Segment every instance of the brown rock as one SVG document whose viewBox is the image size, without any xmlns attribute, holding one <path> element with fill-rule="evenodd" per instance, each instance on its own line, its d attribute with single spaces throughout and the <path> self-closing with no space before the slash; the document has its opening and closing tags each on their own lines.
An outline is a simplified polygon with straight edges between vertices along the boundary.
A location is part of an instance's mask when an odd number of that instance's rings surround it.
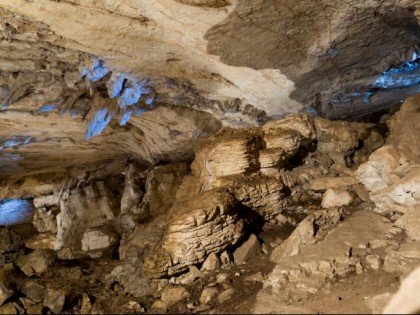
<svg viewBox="0 0 420 315">
<path fill-rule="evenodd" d="M 20 258 L 16 261 L 16 265 L 28 276 L 45 272 L 49 267 L 55 263 L 56 259 L 56 255 L 55 251 L 47 249 L 38 249 L 33 252 L 27 255 L 19 257 Z"/>
<path fill-rule="evenodd" d="M 232 298 L 235 293 L 235 290 L 233 288 L 229 288 L 225 290 L 218 295 L 217 300 L 219 304 L 222 304 L 228 301 Z"/>
<path fill-rule="evenodd" d="M 8 303 L 0 307 L 0 314 L 6 314 L 4 315 L 11 314 L 19 314 L 18 310 L 16 308 L 13 303 Z"/>
<path fill-rule="evenodd" d="M 214 287 L 208 287 L 203 290 L 199 300 L 200 304 L 208 304 L 213 301 L 214 298 L 218 295 L 219 291 L 219 289 Z"/>
<path fill-rule="evenodd" d="M 201 268 L 202 271 L 213 271 L 221 267 L 221 263 L 220 259 L 217 254 L 213 253 L 211 253 L 204 262 Z M 204 304 L 206 304 L 205 302 Z"/>
<path fill-rule="evenodd" d="M 161 300 L 169 307 L 181 301 L 190 297 L 191 295 L 184 287 L 178 286 L 167 286 L 163 291 L 161 296 Z"/>
<path fill-rule="evenodd" d="M 321 206 L 325 209 L 336 207 L 350 205 L 353 201 L 354 203 L 354 198 L 352 194 L 349 192 L 345 190 L 335 189 L 331 188 L 327 189 L 323 196 Z"/>
<path fill-rule="evenodd" d="M 242 244 L 239 248 L 237 248 L 233 254 L 234 260 L 236 264 L 247 262 L 261 254 L 261 246 L 257 238 L 254 234 L 251 234 L 247 241 Z"/>
<path fill-rule="evenodd" d="M 40 284 L 35 280 L 29 279 L 27 279 L 24 283 L 21 289 L 22 293 L 28 298 L 32 300 L 37 303 L 38 303 L 44 300 L 45 294 L 45 287 Z"/>
<path fill-rule="evenodd" d="M 32 238 L 25 239 L 25 246 L 30 249 L 34 250 L 39 249 L 49 249 L 54 250 L 55 235 L 50 233 L 41 233 L 36 235 L 35 234 Z"/>
<path fill-rule="evenodd" d="M 67 293 L 64 289 L 58 289 L 48 288 L 45 294 L 45 298 L 43 302 L 43 305 L 51 310 L 52 313 L 56 314 L 60 314 L 63 310 L 66 299 Z"/>
<path fill-rule="evenodd" d="M 310 182 L 309 189 L 319 191 L 323 191 L 332 188 L 337 188 L 354 185 L 358 184 L 357 180 L 355 178 L 348 176 L 344 176 L 340 177 L 327 177 L 315 179 Z"/>
</svg>

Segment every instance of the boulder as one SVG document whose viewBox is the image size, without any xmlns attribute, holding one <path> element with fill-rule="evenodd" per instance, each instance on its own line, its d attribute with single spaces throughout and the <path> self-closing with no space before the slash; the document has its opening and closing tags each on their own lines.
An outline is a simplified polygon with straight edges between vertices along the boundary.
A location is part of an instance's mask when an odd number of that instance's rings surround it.
<svg viewBox="0 0 420 315">
<path fill-rule="evenodd" d="M 204 274 L 196 267 L 194 266 L 190 266 L 189 269 L 189 271 L 179 282 L 184 285 L 189 285 L 193 283 L 194 283 L 195 280 L 204 278 Z"/>
<path fill-rule="evenodd" d="M 26 247 L 33 250 L 40 249 L 54 249 L 55 235 L 50 233 L 41 233 L 32 236 L 26 239 L 25 239 L 24 243 Z"/>
<path fill-rule="evenodd" d="M 217 298 L 217 302 L 220 304 L 222 304 L 228 301 L 232 298 L 235 293 L 235 290 L 232 288 L 228 288 L 219 294 Z"/>
<path fill-rule="evenodd" d="M 350 204 L 354 201 L 354 197 L 351 193 L 346 190 L 336 189 L 330 188 L 328 189 L 327 189 L 323 196 L 322 203 L 321 201 L 321 206 L 325 209 L 336 207 L 349 205 Z"/>
<path fill-rule="evenodd" d="M 112 220 L 114 220 L 119 211 L 112 192 L 106 185 L 104 181 L 95 181 L 84 187 L 78 187 L 63 195 L 60 200 L 60 212 L 57 216 L 57 234 L 54 246 L 56 250 L 67 247 L 74 251 L 81 251 L 81 241 L 85 232 L 88 228 L 95 227 L 107 224 Z"/>
<path fill-rule="evenodd" d="M 220 259 L 216 253 L 211 253 L 204 262 L 201 268 L 202 271 L 213 271 L 221 267 L 221 263 Z"/>
<path fill-rule="evenodd" d="M 397 211 L 404 214 L 408 209 L 420 204 L 420 165 L 416 167 L 412 166 L 412 169 L 403 177 L 399 179 L 384 189 L 371 193 L 370 197 L 380 211 L 385 212 Z"/>
<path fill-rule="evenodd" d="M 20 314 L 16 308 L 14 304 L 15 303 L 8 303 L 0 307 L 0 314 L 6 314 L 4 315 L 13 314 Z"/>
<path fill-rule="evenodd" d="M 233 196 L 223 189 L 213 189 L 181 205 L 174 206 L 171 211 L 171 217 L 164 237 L 161 244 L 158 244 L 147 256 L 144 263 L 144 270 L 153 278 L 158 278 L 164 276 L 170 276 L 181 273 L 188 270 L 189 266 L 202 263 L 210 253 L 217 253 L 221 252 L 237 243 L 243 237 L 243 221 L 239 218 L 235 208 L 237 202 Z"/>
<path fill-rule="evenodd" d="M 46 232 L 57 233 L 57 221 L 56 216 L 60 210 L 59 206 L 60 204 L 60 200 L 61 196 L 57 195 L 47 195 L 49 196 L 44 196 L 34 199 L 34 205 L 36 209 L 32 220 L 34 226 L 38 232 L 42 233 Z M 54 205 L 54 207 L 47 209 L 44 205 Z"/>
<path fill-rule="evenodd" d="M 318 210 L 314 214 L 308 215 L 303 221 L 302 220 L 289 237 L 273 250 L 270 259 L 277 262 L 286 259 L 291 256 L 299 254 L 301 246 L 315 244 L 318 235 L 322 235 L 323 230 L 325 230 L 339 223 L 342 218 L 342 212 L 337 209 L 332 209 L 327 211 Z"/>
<path fill-rule="evenodd" d="M 384 258 L 383 269 L 388 272 L 392 272 L 403 273 L 409 271 L 414 266 L 420 263 L 420 241 L 414 241 L 412 242 L 404 243 L 396 248 L 390 248 L 388 249 Z"/>
<path fill-rule="evenodd" d="M 180 286 L 167 286 L 163 291 L 161 295 L 161 300 L 169 307 L 181 301 L 190 297 L 191 295 L 184 287 Z"/>
<path fill-rule="evenodd" d="M 141 217 L 147 218 L 149 220 L 165 213 L 172 205 L 175 199 L 174 197 L 184 177 L 189 172 L 189 167 L 187 163 L 172 163 L 165 165 L 156 167 L 147 174 L 145 186 L 145 194 L 141 203 L 140 206 L 142 213 L 143 213 Z"/>
<path fill-rule="evenodd" d="M 258 257 L 258 256 L 261 252 L 261 246 L 257 238 L 254 234 L 251 234 L 247 241 L 246 241 L 239 247 L 233 252 L 234 262 L 237 264 L 247 262 L 252 259 Z"/>
<path fill-rule="evenodd" d="M 410 160 L 411 164 L 420 163 L 420 130 L 418 122 L 420 121 L 420 106 L 419 97 L 415 96 L 406 100 L 399 110 L 391 118 L 388 123 L 390 132 L 387 142 L 395 146 L 397 150 L 408 159 Z"/>
<path fill-rule="evenodd" d="M 62 289 L 48 288 L 45 294 L 45 298 L 43 302 L 44 306 L 49 308 L 50 311 L 54 314 L 61 314 L 63 310 L 66 300 L 68 293 L 65 289 Z"/>
<path fill-rule="evenodd" d="M 214 300 L 215 298 L 219 293 L 219 289 L 215 287 L 206 287 L 208 288 L 204 288 L 201 295 L 199 299 L 200 304 L 208 304 Z"/>
<path fill-rule="evenodd" d="M 318 151 L 323 154 L 328 154 L 333 159 L 335 163 L 341 164 L 345 164 L 344 157 L 350 154 L 358 145 L 358 141 L 359 139 L 357 131 L 352 127 L 351 123 L 342 121 L 331 121 L 317 116 L 314 120 L 318 142 L 317 147 Z"/>
<path fill-rule="evenodd" d="M 232 255 L 227 251 L 223 251 L 220 256 L 220 261 L 221 259 L 222 266 L 226 267 L 230 266 L 233 262 Z"/>
<path fill-rule="evenodd" d="M 200 179 L 203 184 L 203 189 L 208 190 L 214 187 L 218 179 L 227 176 L 237 175 L 247 173 L 258 170 L 259 166 L 258 150 L 263 148 L 263 141 L 261 137 L 261 131 L 249 129 L 226 129 L 211 137 L 204 143 L 195 149 L 195 159 L 191 166 L 192 172 L 195 177 Z"/>
<path fill-rule="evenodd" d="M 43 301 L 45 297 L 45 287 L 38 282 L 37 280 L 31 279 L 27 279 L 23 284 L 21 290 L 22 293 L 28 298 L 37 303 L 39 303 Z"/>
<path fill-rule="evenodd" d="M 369 192 L 374 192 L 382 190 L 400 179 L 400 177 L 393 172 L 402 165 L 406 165 L 407 161 L 395 147 L 391 145 L 386 145 L 373 152 L 369 157 L 369 161 L 359 166 L 355 173 L 356 178 L 366 187 Z"/>
<path fill-rule="evenodd" d="M 242 175 L 231 177 L 220 182 L 222 186 L 230 187 L 230 189 L 237 200 L 256 212 L 267 221 L 273 218 L 283 211 L 287 202 L 286 198 L 288 195 L 288 189 L 278 178 L 266 176 L 259 174 L 255 174 L 246 176 Z"/>
<path fill-rule="evenodd" d="M 105 225 L 89 228 L 84 232 L 82 240 L 81 239 L 82 245 L 82 251 L 89 252 L 91 257 L 98 257 L 102 256 L 103 252 L 115 245 L 119 243 L 119 236 L 110 226 Z"/>
<path fill-rule="evenodd" d="M 420 240 L 420 231 L 418 227 L 420 226 L 420 205 L 416 205 L 416 206 L 407 209 L 405 213 L 395 222 L 396 226 L 397 226 L 404 230 L 409 237 L 414 240 Z"/>
<path fill-rule="evenodd" d="M 56 254 L 54 250 L 44 249 L 38 249 L 27 255 L 22 256 L 17 259 L 16 264 L 27 276 L 31 276 L 35 274 L 40 274 L 46 272 L 50 266 L 54 264 L 56 260 Z"/>
</svg>

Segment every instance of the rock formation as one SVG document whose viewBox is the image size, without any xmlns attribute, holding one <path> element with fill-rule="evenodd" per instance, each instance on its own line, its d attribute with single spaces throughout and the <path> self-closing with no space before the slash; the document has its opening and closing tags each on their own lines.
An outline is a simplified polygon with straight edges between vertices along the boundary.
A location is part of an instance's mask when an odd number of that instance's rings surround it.
<svg viewBox="0 0 420 315">
<path fill-rule="evenodd" d="M 0 0 L 0 273 L 0 314 L 91 313 L 355 313 L 399 311 L 417 312 L 417 303 L 404 303 L 417 286 L 420 249 L 420 95 L 420 4 L 413 0 L 353 1 L 202 0 L 110 1 L 71 0 L 53 1 Z"/>
</svg>

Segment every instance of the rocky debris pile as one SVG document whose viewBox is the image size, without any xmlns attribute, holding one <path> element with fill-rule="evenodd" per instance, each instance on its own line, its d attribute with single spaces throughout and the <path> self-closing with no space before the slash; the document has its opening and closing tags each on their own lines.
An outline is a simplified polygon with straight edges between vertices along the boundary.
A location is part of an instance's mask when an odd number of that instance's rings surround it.
<svg viewBox="0 0 420 315">
<path fill-rule="evenodd" d="M 1 228 L 0 253 L 4 266 L 17 280 L 5 280 L 1 291 L 4 297 L 1 312 L 54 312 L 70 311 L 85 313 L 107 309 L 135 312 L 156 312 L 195 313 L 225 311 L 231 312 L 252 310 L 256 313 L 297 311 L 286 305 L 291 301 L 305 301 L 334 289 L 333 284 L 357 275 L 361 276 L 376 272 L 386 272 L 399 276 L 407 274 L 420 263 L 419 200 L 418 194 L 420 161 L 413 146 L 420 137 L 411 137 L 410 144 L 402 138 L 403 121 L 412 133 L 419 133 L 414 120 L 418 118 L 419 101 L 415 98 L 403 105 L 401 110 L 389 120 L 390 134 L 386 140 L 383 125 L 333 121 L 298 113 L 251 129 L 225 129 L 203 141 L 196 149 L 196 155 L 190 169 L 187 163 L 173 163 L 146 168 L 131 161 L 125 166 L 123 175 L 94 178 L 87 175 L 59 188 L 53 186 L 33 195 L 35 210 L 33 223 L 39 233 L 22 240 L 8 228 Z M 371 297 L 369 304 L 377 310 L 384 307 L 385 295 Z M 76 295 L 65 285 L 53 284 L 55 279 L 74 285 Z M 239 306 L 236 300 L 247 300 Z"/>
</svg>

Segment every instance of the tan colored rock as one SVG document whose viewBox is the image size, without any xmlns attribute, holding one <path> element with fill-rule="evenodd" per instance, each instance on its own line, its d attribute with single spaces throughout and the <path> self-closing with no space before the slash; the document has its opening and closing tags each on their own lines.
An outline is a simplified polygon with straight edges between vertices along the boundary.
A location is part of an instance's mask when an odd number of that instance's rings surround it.
<svg viewBox="0 0 420 315">
<path fill-rule="evenodd" d="M 400 217 L 395 223 L 395 224 L 406 232 L 408 236 L 414 240 L 420 240 L 420 232 L 418 228 L 420 225 L 420 204 L 415 206 L 407 209 L 403 216 Z"/>
<path fill-rule="evenodd" d="M 214 300 L 215 298 L 219 293 L 219 289 L 214 287 L 206 287 L 208 288 L 204 288 L 200 297 L 199 302 L 202 304 L 208 304 Z"/>
<path fill-rule="evenodd" d="M 175 286 L 167 286 L 163 291 L 161 296 L 161 300 L 169 307 L 181 301 L 190 297 L 192 295 L 183 287 L 179 286 L 173 287 Z"/>
<path fill-rule="evenodd" d="M 90 228 L 86 230 L 81 241 L 82 243 L 82 250 L 88 252 L 104 250 L 118 243 L 119 239 L 118 234 L 108 226 L 104 225 L 101 226 Z"/>
<path fill-rule="evenodd" d="M 41 302 L 44 300 L 45 294 L 45 287 L 33 279 L 29 279 L 24 282 L 24 283 L 21 289 L 22 293 L 28 298 L 37 303 Z"/>
<path fill-rule="evenodd" d="M 49 308 L 52 313 L 56 314 L 60 314 L 63 310 L 68 293 L 66 290 L 62 289 L 58 289 L 48 288 L 45 294 L 45 298 L 43 302 L 44 306 Z"/>
<path fill-rule="evenodd" d="M 43 314 L 43 308 L 42 304 L 38 304 L 30 307 L 26 310 L 27 314 L 32 314 L 36 315 L 35 314 L 39 315 Z"/>
<path fill-rule="evenodd" d="M 336 207 L 349 205 L 350 204 L 354 201 L 354 197 L 351 193 L 346 190 L 343 190 L 330 188 L 328 189 L 327 189 L 323 196 L 321 206 L 325 209 Z"/>
<path fill-rule="evenodd" d="M 264 281 L 264 277 L 261 272 L 257 272 L 257 273 L 251 275 L 244 278 L 244 281 L 257 282 L 262 282 Z"/>
<path fill-rule="evenodd" d="M 192 171 L 194 175 L 202 180 L 206 190 L 212 188 L 216 180 L 221 177 L 241 174 L 248 172 L 257 170 L 259 166 L 258 155 L 258 151 L 263 146 L 261 137 L 257 133 L 250 130 L 226 130 L 207 140 L 206 143 L 197 148 L 195 154 L 195 159 L 191 166 Z"/>
<path fill-rule="evenodd" d="M 257 257 L 261 254 L 261 246 L 257 238 L 254 234 L 251 234 L 248 239 L 247 241 L 246 241 L 239 247 L 234 251 L 233 255 L 235 263 L 238 264 L 248 262 L 248 261 Z"/>
<path fill-rule="evenodd" d="M 221 253 L 220 258 L 221 262 L 224 267 L 228 267 L 229 266 L 233 263 L 233 259 L 230 253 L 226 251 L 225 251 Z"/>
<path fill-rule="evenodd" d="M 37 234 L 30 238 L 26 239 L 25 240 L 24 242 L 26 247 L 33 250 L 40 249 L 49 249 L 54 250 L 55 235 L 50 233 L 39 233 L 41 234 Z"/>
<path fill-rule="evenodd" d="M 189 271 L 179 282 L 184 285 L 188 285 L 193 284 L 195 280 L 204 278 L 205 277 L 203 273 L 196 267 L 194 266 L 190 266 L 189 269 Z"/>
<path fill-rule="evenodd" d="M 315 127 L 316 129 L 318 142 L 317 146 L 319 151 L 325 154 L 329 154 L 332 159 L 337 163 L 344 164 L 344 156 L 350 153 L 355 148 L 358 146 L 358 133 L 352 128 L 351 123 L 339 121 L 330 121 L 324 118 L 316 117 L 314 120 Z"/>
<path fill-rule="evenodd" d="M 298 133 L 302 141 L 303 139 L 311 141 L 316 139 L 316 131 L 313 122 L 312 118 L 309 114 L 305 113 L 301 113 L 299 114 L 292 114 L 285 117 L 281 119 L 268 121 L 263 127 L 263 130 L 268 134 L 272 131 L 282 130 L 291 131 Z M 276 147 L 275 145 L 270 147 Z"/>
<path fill-rule="evenodd" d="M 243 231 L 243 222 L 239 219 L 235 210 L 236 202 L 233 196 L 224 190 L 218 190 L 208 191 L 184 204 L 171 208 L 171 219 L 162 242 L 153 249 L 146 258 L 144 264 L 145 271 L 153 277 L 170 276 L 187 270 L 189 265 L 195 265 L 203 262 L 210 253 L 219 253 L 232 246 L 241 239 Z"/>
<path fill-rule="evenodd" d="M 395 146 L 400 153 L 410 160 L 412 164 L 416 163 L 420 163 L 420 130 L 418 124 L 420 117 L 419 109 L 420 107 L 420 100 L 419 96 L 415 96 L 406 100 L 397 113 L 394 114 L 389 121 L 390 134 L 386 142 Z"/>
<path fill-rule="evenodd" d="M 283 209 L 286 204 L 287 189 L 279 179 L 262 175 L 256 174 L 255 175 L 247 176 L 242 175 L 230 178 L 227 180 L 222 182 L 224 186 L 230 187 L 236 199 L 261 215 L 267 221 L 278 215 Z"/>
<path fill-rule="evenodd" d="M 56 254 L 54 250 L 46 249 L 38 249 L 27 255 L 19 257 L 15 264 L 28 276 L 31 276 L 35 274 L 40 274 L 46 272 L 50 266 L 54 264 L 56 260 Z"/>
<path fill-rule="evenodd" d="M 397 211 L 403 213 L 405 213 L 408 209 L 420 204 L 420 166 L 411 168 L 413 169 L 399 180 L 384 189 L 371 193 L 371 199 L 381 211 Z"/>
<path fill-rule="evenodd" d="M 225 290 L 218 295 L 217 300 L 219 304 L 222 304 L 228 301 L 232 298 L 235 293 L 235 290 L 233 288 L 229 288 Z"/>
<path fill-rule="evenodd" d="M 202 271 L 213 271 L 221 267 L 221 263 L 220 259 L 216 253 L 211 253 L 204 262 L 201 268 Z M 205 304 L 207 303 L 202 303 Z"/>
<path fill-rule="evenodd" d="M 48 210 L 43 207 L 37 207 L 34 213 L 33 219 L 33 223 L 38 232 L 42 233 L 45 232 L 57 233 L 57 226 L 56 215 L 59 211 L 59 204 L 60 196 L 53 195 L 44 196 L 46 200 L 50 198 L 55 200 L 54 201 L 58 201 L 58 204 L 54 204 L 58 211 L 52 210 Z"/>
<path fill-rule="evenodd" d="M 320 210 L 311 215 L 308 215 L 295 229 L 290 236 L 271 252 L 270 260 L 278 262 L 293 256 L 299 254 L 301 247 L 305 245 L 311 245 L 315 243 L 317 233 L 321 233 L 323 229 L 326 229 L 339 223 L 342 218 L 342 214 L 339 210 L 335 209 L 334 210 L 324 211 Z M 315 230 L 315 225 L 317 226 L 317 230 Z"/>
<path fill-rule="evenodd" d="M 420 300 L 418 299 L 418 295 L 420 279 L 420 268 L 417 268 L 413 271 L 402 281 L 401 286 L 396 294 L 392 298 L 383 310 L 383 314 L 416 314 L 420 308 Z"/>
<path fill-rule="evenodd" d="M 311 181 L 310 180 L 309 189 L 319 191 L 323 191 L 332 188 L 337 188 L 355 185 L 359 183 L 357 181 L 355 178 L 348 176 L 341 176 L 339 177 L 329 177 L 317 178 Z"/>
<path fill-rule="evenodd" d="M 393 172 L 401 165 L 407 163 L 394 146 L 389 145 L 385 145 L 371 154 L 368 161 L 360 166 L 355 173 L 356 178 L 371 192 L 375 192 L 384 189 L 399 179 L 399 176 Z"/>
<path fill-rule="evenodd" d="M 394 272 L 403 273 L 408 271 L 420 263 L 420 241 L 414 241 L 412 242 L 404 243 L 397 248 L 389 249 L 384 257 L 383 268 L 386 272 Z"/>
<path fill-rule="evenodd" d="M 18 310 L 16 308 L 13 303 L 8 303 L 0 307 L 0 314 L 6 314 L 4 315 L 11 314 L 19 314 Z"/>
<path fill-rule="evenodd" d="M 57 216 L 57 235 L 55 243 L 55 249 L 58 250 L 64 247 L 68 247 L 73 250 L 81 250 L 81 241 L 86 230 L 91 227 L 96 227 L 105 224 L 109 221 L 114 219 L 119 210 L 116 206 L 111 192 L 103 181 L 97 181 L 85 187 L 79 187 L 73 190 L 67 195 L 62 197 L 60 203 L 60 212 Z"/>
<path fill-rule="evenodd" d="M 181 183 L 183 178 L 189 170 L 188 163 L 172 163 L 162 166 L 158 166 L 148 173 L 146 180 L 145 188 L 146 192 L 141 205 L 140 206 L 143 213 L 140 217 L 149 218 L 147 219 L 154 218 L 164 213 L 171 207 L 174 202 L 174 197 Z"/>
</svg>

